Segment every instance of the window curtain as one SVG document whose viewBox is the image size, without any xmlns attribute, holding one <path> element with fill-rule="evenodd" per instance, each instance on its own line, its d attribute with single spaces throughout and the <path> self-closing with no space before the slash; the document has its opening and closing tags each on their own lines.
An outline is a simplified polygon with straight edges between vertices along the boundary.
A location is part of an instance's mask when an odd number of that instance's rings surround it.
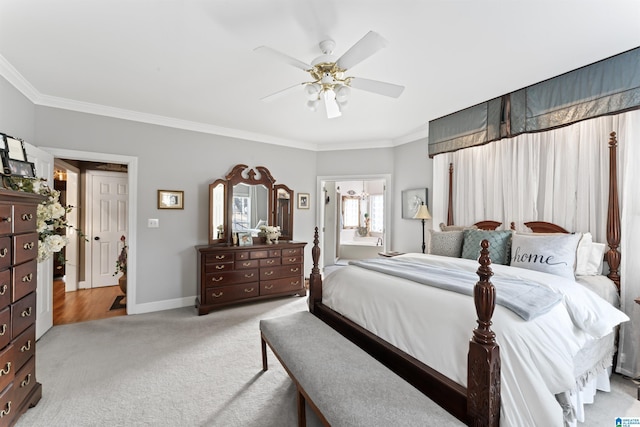
<svg viewBox="0 0 640 427">
<path fill-rule="evenodd" d="M 522 229 L 525 221 L 546 221 L 555 223 L 571 231 L 592 232 L 595 241 L 606 243 L 606 220 L 607 216 L 609 159 L 608 144 L 610 132 L 616 131 L 618 141 L 618 179 L 621 217 L 621 308 L 632 320 L 621 327 L 617 372 L 634 377 L 640 376 L 640 306 L 633 301 L 640 296 L 640 263 L 633 257 L 640 252 L 640 111 L 636 110 L 627 113 L 596 118 L 545 132 L 525 134 L 479 146 L 434 156 L 433 224 L 446 223 L 449 179 L 449 164 L 453 163 L 453 202 L 454 224 L 468 225 L 481 220 L 494 220 L 503 222 L 502 228 L 508 229 L 511 222 L 516 222 L 516 229 Z"/>
</svg>

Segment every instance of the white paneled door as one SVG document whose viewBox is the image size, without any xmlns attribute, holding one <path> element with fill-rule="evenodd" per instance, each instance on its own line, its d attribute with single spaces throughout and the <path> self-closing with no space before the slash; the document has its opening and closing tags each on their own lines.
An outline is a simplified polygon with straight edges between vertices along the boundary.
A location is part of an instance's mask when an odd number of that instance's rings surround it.
<svg viewBox="0 0 640 427">
<path fill-rule="evenodd" d="M 90 245 L 91 249 L 91 288 L 118 285 L 118 276 L 113 276 L 116 269 L 116 261 L 122 246 L 120 240 L 122 236 L 128 237 L 128 181 L 126 173 L 101 171 L 91 171 L 86 174 L 91 198 L 89 205 L 91 211 L 87 213 L 91 223 Z"/>
</svg>

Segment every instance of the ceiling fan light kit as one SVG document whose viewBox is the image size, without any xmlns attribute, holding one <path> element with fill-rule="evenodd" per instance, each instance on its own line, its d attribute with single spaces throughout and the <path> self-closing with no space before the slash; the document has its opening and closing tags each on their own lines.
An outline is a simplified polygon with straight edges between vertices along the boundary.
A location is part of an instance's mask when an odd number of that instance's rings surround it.
<svg viewBox="0 0 640 427">
<path fill-rule="evenodd" d="M 328 119 L 341 116 L 341 111 L 348 103 L 351 93 L 351 87 L 385 96 L 398 98 L 404 90 L 403 86 L 372 80 L 345 76 L 347 70 L 375 53 L 387 45 L 387 41 L 377 33 L 370 31 L 340 57 L 336 58 L 332 53 L 335 46 L 334 40 L 325 40 L 318 43 L 323 54 L 314 59 L 310 65 L 268 47 L 264 46 L 258 47 L 255 51 L 263 52 L 283 62 L 304 70 L 310 74 L 312 81 L 303 83 L 307 101 L 306 105 L 311 111 L 316 111 L 320 101 L 324 102 Z M 295 85 L 262 98 L 262 100 L 269 100 L 299 86 Z"/>
</svg>

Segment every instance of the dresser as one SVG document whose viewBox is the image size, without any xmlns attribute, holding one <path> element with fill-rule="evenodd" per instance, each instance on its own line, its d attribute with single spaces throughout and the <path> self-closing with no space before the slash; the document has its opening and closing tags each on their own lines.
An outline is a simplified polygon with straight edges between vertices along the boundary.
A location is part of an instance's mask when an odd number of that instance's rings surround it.
<svg viewBox="0 0 640 427">
<path fill-rule="evenodd" d="M 36 305 L 38 235 L 36 230 L 37 206 L 43 198 L 37 195 L 0 189 L 0 422 L 0 426 L 11 426 L 30 407 L 35 406 L 42 396 L 42 385 L 36 381 L 36 332 L 35 327 Z"/>
<path fill-rule="evenodd" d="M 206 314 L 215 309 L 233 304 L 289 295 L 306 296 L 306 290 L 304 279 L 304 252 L 305 242 L 280 242 L 272 245 L 262 244 L 250 246 L 211 245 L 195 247 L 198 253 L 198 277 L 199 295 L 196 300 L 196 307 L 200 315 Z"/>
</svg>

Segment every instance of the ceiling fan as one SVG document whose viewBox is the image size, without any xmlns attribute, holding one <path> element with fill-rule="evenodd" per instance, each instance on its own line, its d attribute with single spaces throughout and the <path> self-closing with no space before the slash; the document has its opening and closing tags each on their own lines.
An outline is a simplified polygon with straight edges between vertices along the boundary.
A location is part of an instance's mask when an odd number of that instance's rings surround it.
<svg viewBox="0 0 640 427">
<path fill-rule="evenodd" d="M 324 101 L 327 117 L 332 118 L 341 116 L 341 108 L 347 104 L 350 94 L 350 87 L 390 97 L 397 98 L 403 93 L 404 86 L 363 78 L 348 76 L 345 73 L 354 66 L 366 59 L 387 45 L 387 41 L 375 31 L 369 31 L 364 37 L 357 42 L 339 58 L 332 54 L 336 43 L 331 39 L 318 43 L 323 54 L 314 59 L 310 65 L 304 62 L 266 46 L 261 46 L 253 50 L 269 55 L 280 61 L 301 69 L 309 73 L 313 80 L 300 83 L 261 98 L 265 101 L 271 100 L 299 86 L 304 86 L 308 101 L 307 105 L 312 111 L 316 110 L 321 101 Z"/>
</svg>

